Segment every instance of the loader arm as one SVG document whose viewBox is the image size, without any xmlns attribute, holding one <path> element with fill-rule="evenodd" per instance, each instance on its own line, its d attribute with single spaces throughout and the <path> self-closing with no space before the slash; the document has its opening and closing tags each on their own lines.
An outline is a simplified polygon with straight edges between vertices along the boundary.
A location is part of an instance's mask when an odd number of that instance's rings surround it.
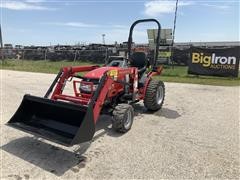
<svg viewBox="0 0 240 180">
<path fill-rule="evenodd" d="M 73 67 L 63 67 L 60 71 L 56 78 L 53 82 L 49 89 L 48 90 L 45 96 L 46 97 L 48 97 L 52 91 L 55 85 L 56 85 L 54 92 L 52 94 L 51 98 L 52 100 L 56 100 L 57 98 L 54 96 L 57 95 L 62 94 L 62 92 L 64 88 L 66 81 L 76 73 L 90 71 L 99 68 L 99 66 L 75 66 Z M 57 86 L 56 84 L 57 82 Z"/>
<path fill-rule="evenodd" d="M 94 94 L 93 98 L 92 98 L 90 103 L 89 105 L 93 107 L 93 114 L 95 125 L 97 121 L 100 113 L 102 109 L 104 103 L 107 95 L 112 86 L 114 80 L 106 74 L 108 73 L 106 72 L 101 79 L 98 87 Z"/>
<path fill-rule="evenodd" d="M 91 106 L 93 109 L 94 121 L 96 125 L 96 123 L 98 118 L 105 100 L 108 93 L 111 87 L 111 85 L 114 81 L 111 77 L 107 75 L 106 71 L 100 80 L 99 85 L 92 98 L 88 106 Z M 65 85 L 67 79 L 71 77 L 76 73 L 94 70 L 95 69 L 99 67 L 100 66 L 79 66 L 81 67 L 75 66 L 77 67 L 64 67 L 59 73 L 62 75 L 57 75 L 57 80 L 53 82 L 52 86 L 53 86 L 57 83 L 56 87 L 51 97 L 52 100 L 57 100 L 60 96 L 61 95 Z M 77 102 L 75 97 L 67 96 L 63 95 L 67 98 L 64 100 L 69 100 L 73 102 Z"/>
</svg>

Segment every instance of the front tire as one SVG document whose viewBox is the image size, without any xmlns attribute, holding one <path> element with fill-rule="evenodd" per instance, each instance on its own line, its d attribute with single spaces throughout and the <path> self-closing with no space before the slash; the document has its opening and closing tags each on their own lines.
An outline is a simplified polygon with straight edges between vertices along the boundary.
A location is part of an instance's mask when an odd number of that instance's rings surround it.
<svg viewBox="0 0 240 180">
<path fill-rule="evenodd" d="M 128 104 L 120 104 L 116 106 L 113 112 L 112 125 L 113 129 L 118 132 L 124 133 L 130 130 L 133 123 L 134 114 L 134 110 L 132 106 Z"/>
<path fill-rule="evenodd" d="M 162 108 L 163 102 L 164 104 L 165 92 L 165 86 L 163 82 L 162 81 L 150 80 L 150 81 L 147 87 L 144 100 L 144 105 L 148 110 L 152 111 L 156 111 Z"/>
</svg>

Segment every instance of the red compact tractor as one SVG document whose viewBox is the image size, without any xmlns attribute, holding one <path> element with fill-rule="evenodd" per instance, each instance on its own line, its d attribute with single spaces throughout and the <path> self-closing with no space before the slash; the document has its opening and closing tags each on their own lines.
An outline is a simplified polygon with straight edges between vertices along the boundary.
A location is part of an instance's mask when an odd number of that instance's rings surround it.
<svg viewBox="0 0 240 180">
<path fill-rule="evenodd" d="M 63 67 L 58 74 L 52 84 L 43 98 L 29 95 L 25 95 L 17 111 L 6 125 L 8 125 L 15 128 L 66 146 L 70 146 L 84 142 L 89 141 L 93 138 L 95 131 L 95 126 L 99 118 L 100 114 L 107 114 L 112 116 L 112 128 L 118 132 L 123 133 L 129 131 L 133 123 L 134 113 L 133 104 L 143 100 L 145 107 L 151 111 L 157 111 L 162 107 L 165 94 L 165 88 L 163 82 L 151 78 L 155 75 L 160 75 L 162 70 L 162 66 L 157 67 L 156 62 L 158 55 L 160 32 L 161 27 L 158 21 L 154 19 L 143 19 L 133 23 L 130 29 L 128 41 L 128 59 L 114 60 L 102 67 L 96 66 L 85 66 Z M 154 60 L 152 64 L 149 63 L 144 52 L 132 52 L 132 35 L 135 25 L 144 22 L 155 22 L 158 26 L 158 34 L 156 43 Z M 74 95 L 67 95 L 63 93 L 65 83 L 72 80 L 73 84 Z M 80 72 L 86 72 L 83 76 L 79 75 Z"/>
</svg>

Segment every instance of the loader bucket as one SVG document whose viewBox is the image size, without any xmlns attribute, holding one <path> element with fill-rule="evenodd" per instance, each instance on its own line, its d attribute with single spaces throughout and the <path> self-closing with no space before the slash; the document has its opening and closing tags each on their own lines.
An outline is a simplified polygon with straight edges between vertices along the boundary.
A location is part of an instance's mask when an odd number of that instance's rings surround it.
<svg viewBox="0 0 240 180">
<path fill-rule="evenodd" d="M 10 120 L 7 124 L 8 125 L 15 128 L 32 134 L 43 138 L 66 146 L 70 146 L 91 140 L 94 134 L 95 130 L 95 126 L 93 118 L 93 111 L 92 106 L 86 107 L 70 103 L 57 101 L 44 98 L 37 97 L 29 95 L 25 95 L 20 106 L 17 111 Z"/>
</svg>

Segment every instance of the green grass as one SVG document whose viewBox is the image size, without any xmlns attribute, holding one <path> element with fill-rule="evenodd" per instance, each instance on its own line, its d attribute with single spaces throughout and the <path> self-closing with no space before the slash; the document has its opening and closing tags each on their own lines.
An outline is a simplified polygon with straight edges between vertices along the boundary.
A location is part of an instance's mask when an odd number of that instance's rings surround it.
<svg viewBox="0 0 240 180">
<path fill-rule="evenodd" d="M 220 77 L 202 76 L 188 75 L 187 72 L 187 67 L 179 67 L 175 66 L 174 68 L 170 67 L 165 67 L 161 76 L 158 76 L 154 78 L 160 79 L 167 82 L 188 83 L 199 84 L 213 85 L 228 86 L 239 86 L 240 84 L 240 78 L 228 78 Z M 51 73 L 55 74 L 58 73 L 59 69 L 64 66 L 69 66 L 86 65 L 93 64 L 89 62 L 84 62 L 75 61 L 77 62 L 67 61 L 55 61 L 57 62 L 49 61 L 45 61 L 41 60 L 41 61 L 19 60 L 3 60 L 5 61 L 1 61 L 0 69 L 4 69 L 22 71 L 34 72 Z"/>
<path fill-rule="evenodd" d="M 239 86 L 240 84 L 240 78 L 223 77 L 207 76 L 192 75 L 188 75 L 187 71 L 188 67 L 180 66 L 180 67 L 175 66 L 174 68 L 170 67 L 165 67 L 163 71 L 162 76 L 158 77 L 162 80 L 168 82 L 186 83 L 199 84 L 210 85 L 229 86 Z"/>
<path fill-rule="evenodd" d="M 20 71 L 34 72 L 49 73 L 55 74 L 59 72 L 60 68 L 66 66 L 73 66 L 84 65 L 88 65 L 92 63 L 88 62 L 80 62 L 74 61 L 76 62 L 70 61 L 55 61 L 57 62 L 40 60 L 39 61 L 23 60 L 3 60 L 5 61 L 1 61 L 0 69 L 4 69 Z"/>
</svg>

